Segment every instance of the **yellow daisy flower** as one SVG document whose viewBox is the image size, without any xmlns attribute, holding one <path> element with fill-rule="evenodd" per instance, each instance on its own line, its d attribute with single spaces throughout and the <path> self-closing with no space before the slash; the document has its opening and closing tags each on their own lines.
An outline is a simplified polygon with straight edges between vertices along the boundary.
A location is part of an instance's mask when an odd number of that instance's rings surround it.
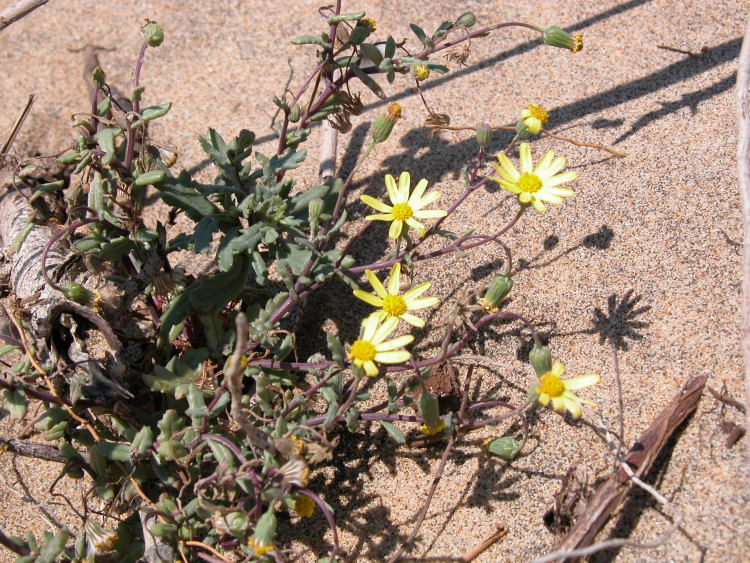
<svg viewBox="0 0 750 563">
<path fill-rule="evenodd" d="M 370 284 L 374 290 L 375 294 L 369 293 L 359 289 L 354 290 L 354 295 L 360 299 L 381 309 L 372 314 L 382 321 L 391 317 L 396 317 L 416 327 L 421 327 L 425 326 L 425 321 L 407 312 L 437 305 L 440 300 L 436 297 L 418 298 L 431 287 L 431 282 L 425 282 L 407 291 L 403 295 L 399 295 L 400 283 L 400 264 L 396 263 L 392 267 L 389 275 L 387 291 L 372 270 L 366 270 L 365 273 Z"/>
<path fill-rule="evenodd" d="M 534 134 L 538 134 L 542 127 L 542 125 L 548 121 L 549 115 L 545 109 L 536 103 L 532 103 L 525 109 L 521 111 L 521 118 L 529 133 Z"/>
<path fill-rule="evenodd" d="M 428 182 L 425 178 L 419 181 L 410 195 L 410 174 L 402 171 L 397 185 L 393 176 L 386 174 L 385 178 L 386 190 L 392 204 L 392 207 L 368 195 L 361 195 L 360 198 L 362 202 L 382 213 L 366 216 L 365 220 L 380 220 L 392 222 L 389 231 L 389 238 L 395 239 L 399 238 L 402 232 L 404 223 L 424 234 L 425 226 L 415 219 L 427 219 L 445 217 L 448 213 L 443 210 L 428 210 L 422 209 L 441 197 L 441 193 L 433 190 L 429 194 L 425 195 Z"/>
<path fill-rule="evenodd" d="M 377 316 L 371 315 L 362 322 L 359 339 L 352 344 L 348 353 L 348 357 L 354 365 L 363 369 L 368 377 L 378 375 L 378 368 L 376 363 L 394 364 L 406 362 L 410 357 L 410 352 L 403 350 L 395 350 L 411 343 L 415 338 L 411 335 L 404 335 L 388 341 L 385 341 L 395 329 L 398 323 L 398 318 L 390 317 L 381 324 Z"/>
<path fill-rule="evenodd" d="M 533 389 L 538 396 L 536 401 L 545 407 L 551 402 L 553 409 L 557 412 L 562 412 L 566 410 L 575 418 L 580 418 L 582 411 L 581 404 L 596 407 L 596 403 L 581 398 L 570 391 L 584 388 L 599 383 L 601 377 L 597 374 L 586 375 L 566 380 L 560 379 L 566 370 L 562 362 L 555 362 L 551 369 L 539 377 L 539 385 Z"/>
<path fill-rule="evenodd" d="M 558 205 L 563 202 L 562 198 L 576 195 L 573 190 L 557 187 L 562 184 L 574 180 L 578 176 L 576 172 L 569 171 L 557 174 L 565 165 L 566 161 L 564 157 L 554 157 L 554 151 L 548 151 L 534 169 L 529 143 L 521 143 L 519 150 L 521 172 L 518 171 L 505 154 L 500 153 L 496 156 L 500 164 L 492 163 L 500 177 L 490 177 L 507 191 L 518 195 L 519 202 L 523 204 L 531 204 L 540 212 L 546 212 L 545 202 Z"/>
</svg>

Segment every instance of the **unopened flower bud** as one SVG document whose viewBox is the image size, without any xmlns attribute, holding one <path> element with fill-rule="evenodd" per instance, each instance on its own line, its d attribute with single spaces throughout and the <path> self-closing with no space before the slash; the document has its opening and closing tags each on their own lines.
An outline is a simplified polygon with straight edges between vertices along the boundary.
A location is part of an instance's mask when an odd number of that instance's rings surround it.
<svg viewBox="0 0 750 563">
<path fill-rule="evenodd" d="M 453 27 L 469 27 L 473 26 L 476 22 L 476 17 L 473 13 L 469 12 L 464 12 L 455 22 Z"/>
<path fill-rule="evenodd" d="M 299 105 L 300 104 L 295 104 L 291 109 L 289 115 L 289 121 L 293 123 L 295 123 L 300 120 L 301 113 L 301 109 Z"/>
<path fill-rule="evenodd" d="M 257 556 L 262 556 L 274 549 L 273 540 L 275 535 L 277 522 L 273 507 L 269 507 L 267 511 L 260 517 L 256 526 L 253 536 L 248 540 L 248 544 Z"/>
<path fill-rule="evenodd" d="M 549 346 L 537 345 L 536 342 L 529 353 L 529 362 L 535 370 L 537 376 L 541 376 L 552 369 L 552 360 L 551 351 Z"/>
<path fill-rule="evenodd" d="M 425 64 L 420 63 L 411 66 L 411 76 L 418 81 L 422 81 L 429 77 L 430 71 L 429 67 Z"/>
<path fill-rule="evenodd" d="M 439 405 L 437 396 L 427 391 L 423 391 L 420 395 L 418 403 L 418 410 L 424 421 L 426 426 L 431 429 L 438 427 L 440 423 L 439 410 Z"/>
<path fill-rule="evenodd" d="M 394 102 L 388 104 L 386 114 L 378 117 L 373 124 L 372 129 L 372 138 L 375 143 L 380 143 L 385 141 L 389 136 L 395 124 L 401 116 L 401 108 L 400 104 Z"/>
<path fill-rule="evenodd" d="M 512 437 L 504 437 L 500 438 L 488 438 L 483 443 L 483 450 L 489 455 L 493 455 L 509 461 L 514 459 L 518 454 L 521 447 L 518 441 Z"/>
<path fill-rule="evenodd" d="M 498 274 L 493 277 L 484 296 L 480 301 L 480 303 L 487 312 L 497 312 L 497 306 L 504 297 L 509 293 L 513 286 L 513 282 L 510 276 L 506 274 Z"/>
<path fill-rule="evenodd" d="M 492 140 L 493 134 L 493 130 L 488 124 L 482 124 L 477 127 L 476 132 L 476 138 L 479 145 L 482 150 L 486 149 L 489 145 Z"/>
<path fill-rule="evenodd" d="M 578 33 L 574 35 L 569 33 L 557 26 L 551 26 L 543 30 L 543 43 L 547 45 L 567 49 L 574 53 L 580 51 L 583 47 L 582 33 Z"/>
<path fill-rule="evenodd" d="M 143 32 L 149 46 L 154 47 L 158 47 L 163 42 L 164 38 L 164 34 L 163 27 L 155 22 L 147 20 L 146 24 L 143 28 Z"/>
<path fill-rule="evenodd" d="M 309 201 L 308 206 L 308 216 L 311 223 L 317 223 L 320 217 L 323 210 L 324 204 L 323 200 L 320 198 L 314 198 Z"/>
<path fill-rule="evenodd" d="M 83 286 L 80 284 L 75 282 L 71 282 L 62 287 L 62 294 L 68 299 L 82 305 L 87 305 L 93 300 L 93 294 Z"/>
</svg>

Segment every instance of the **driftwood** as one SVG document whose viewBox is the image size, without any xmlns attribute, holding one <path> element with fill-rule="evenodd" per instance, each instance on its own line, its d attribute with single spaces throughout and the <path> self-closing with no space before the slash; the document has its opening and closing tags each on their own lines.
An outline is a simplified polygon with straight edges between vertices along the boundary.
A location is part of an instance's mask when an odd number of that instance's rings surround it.
<svg viewBox="0 0 750 563">
<path fill-rule="evenodd" d="M 638 478 L 647 473 L 670 436 L 696 407 L 706 383 L 706 377 L 696 377 L 689 381 L 667 407 L 664 408 L 626 454 L 624 460 Z M 619 468 L 600 486 L 583 513 L 582 518 L 577 521 L 556 547 L 556 551 L 570 551 L 588 546 L 620 505 L 633 483 L 624 469 Z M 574 561 L 578 558 L 562 558 L 555 561 Z"/>
<path fill-rule="evenodd" d="M 741 341 L 743 350 L 745 383 L 746 403 L 750 402 L 750 98 L 750 16 L 746 23 L 744 38 L 740 53 L 737 76 L 736 93 L 738 125 L 737 169 L 742 207 L 743 225 L 743 268 Z M 746 435 L 746 452 L 750 466 L 750 431 Z M 746 412 L 746 427 L 750 430 L 750 407 Z"/>
<path fill-rule="evenodd" d="M 20 0 L 13 5 L 5 9 L 0 12 L 0 31 L 27 15 L 36 9 L 46 4 L 50 0 Z"/>
</svg>

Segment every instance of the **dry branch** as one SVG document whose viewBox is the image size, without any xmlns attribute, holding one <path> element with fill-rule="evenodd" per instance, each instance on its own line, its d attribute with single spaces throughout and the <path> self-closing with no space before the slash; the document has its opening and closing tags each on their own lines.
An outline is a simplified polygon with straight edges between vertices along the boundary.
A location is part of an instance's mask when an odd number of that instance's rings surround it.
<svg viewBox="0 0 750 563">
<path fill-rule="evenodd" d="M 696 377 L 689 381 L 667 407 L 664 408 L 626 454 L 624 460 L 638 478 L 647 473 L 669 438 L 677 428 L 696 407 L 706 383 L 706 377 Z M 597 534 L 603 527 L 619 506 L 632 485 L 631 479 L 623 469 L 619 467 L 599 488 L 585 510 L 582 511 L 583 517 L 578 520 L 557 546 L 556 551 L 570 551 L 590 545 Z M 573 561 L 576 559 L 568 558 L 556 561 Z"/>
<path fill-rule="evenodd" d="M 746 23 L 745 34 L 740 54 L 736 88 L 738 127 L 739 133 L 737 153 L 737 166 L 743 216 L 743 250 L 742 323 L 741 334 L 744 362 L 746 397 L 746 403 L 750 402 L 750 109 L 748 97 L 748 90 L 750 86 L 750 16 Z M 750 463 L 750 431 L 746 436 L 746 452 Z M 747 425 L 750 429 L 750 409 L 746 409 Z"/>
<path fill-rule="evenodd" d="M 0 12 L 0 31 L 29 14 L 36 9 L 46 4 L 50 0 L 21 0 Z"/>
</svg>

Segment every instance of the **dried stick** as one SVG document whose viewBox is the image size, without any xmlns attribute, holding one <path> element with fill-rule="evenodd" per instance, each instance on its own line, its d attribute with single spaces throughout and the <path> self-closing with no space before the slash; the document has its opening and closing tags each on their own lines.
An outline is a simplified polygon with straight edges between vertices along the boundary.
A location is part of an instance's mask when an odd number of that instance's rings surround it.
<svg viewBox="0 0 750 563">
<path fill-rule="evenodd" d="M 56 446 L 38 442 L 18 440 L 0 436 L 0 452 L 7 451 L 18 455 L 60 463 L 65 463 L 67 460 Z"/>
<path fill-rule="evenodd" d="M 36 9 L 46 4 L 50 0 L 21 0 L 9 8 L 7 8 L 0 13 L 0 31 L 24 17 Z"/>
<path fill-rule="evenodd" d="M 0 149 L 0 160 L 5 156 L 15 139 L 30 111 L 36 99 L 36 94 L 30 94 L 24 108 L 14 124 L 6 140 Z"/>
<path fill-rule="evenodd" d="M 746 404 L 750 398 L 750 108 L 748 98 L 748 90 L 750 86 L 750 16 L 746 23 L 744 39 L 740 53 L 736 89 L 738 125 L 739 134 L 737 152 L 737 166 L 743 217 L 743 275 L 742 320 L 741 333 L 745 370 Z M 750 432 L 746 436 L 746 452 L 750 463 Z M 745 425 L 750 429 L 750 409 L 746 409 L 747 420 Z"/>
<path fill-rule="evenodd" d="M 473 547 L 464 554 L 461 559 L 462 563 L 468 563 L 472 561 L 492 545 L 499 539 L 506 535 L 508 531 L 507 527 L 503 522 L 497 525 L 495 530 L 475 546 Z"/>
<path fill-rule="evenodd" d="M 667 407 L 664 408 L 626 454 L 624 460 L 631 472 L 622 467 L 617 470 L 601 485 L 583 513 L 584 514 L 558 544 L 556 551 L 572 551 L 590 545 L 596 535 L 600 531 L 619 505 L 631 487 L 634 475 L 639 478 L 648 472 L 667 440 L 676 429 L 695 408 L 702 394 L 706 381 L 706 377 L 696 377 L 689 381 Z M 574 561 L 570 558 L 555 558 L 555 561 Z"/>
</svg>

